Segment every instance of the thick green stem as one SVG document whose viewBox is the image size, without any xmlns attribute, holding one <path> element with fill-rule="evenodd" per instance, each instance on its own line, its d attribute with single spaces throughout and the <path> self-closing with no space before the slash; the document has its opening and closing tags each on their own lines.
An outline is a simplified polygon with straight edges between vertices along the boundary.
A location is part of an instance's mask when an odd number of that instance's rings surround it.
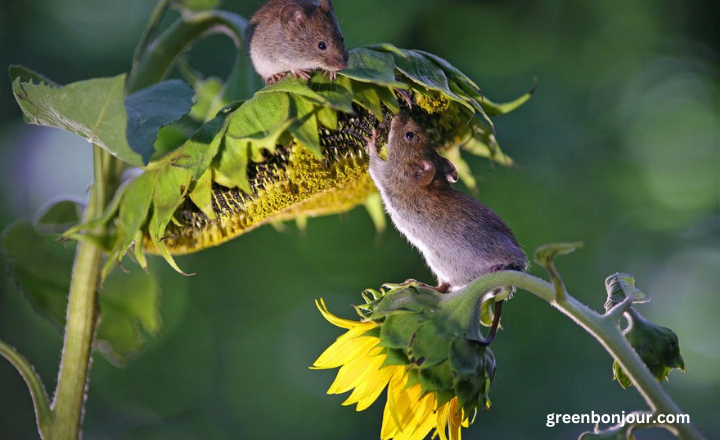
<svg viewBox="0 0 720 440">
<path fill-rule="evenodd" d="M 10 346 L 0 340 L 0 354 L 8 360 L 18 371 L 24 379 L 29 389 L 35 409 L 37 425 L 42 439 L 50 439 L 49 434 L 52 426 L 53 418 L 50 408 L 47 394 L 40 378 L 26 359 Z"/>
<path fill-rule="evenodd" d="M 86 396 L 86 387 L 91 359 L 91 351 L 96 329 L 98 313 L 97 293 L 103 250 L 99 245 L 90 240 L 84 240 L 79 242 L 73 267 L 62 356 L 60 365 L 58 382 L 52 408 L 54 419 L 51 436 L 53 440 L 75 440 L 79 438 Z M 84 216 L 84 221 L 90 221 L 102 215 L 104 209 L 117 186 L 118 181 L 116 159 L 99 147 L 94 145 L 94 179 L 88 204 Z M 106 233 L 102 225 L 87 233 L 102 237 Z"/>
<path fill-rule="evenodd" d="M 247 22 L 244 18 L 232 13 L 221 11 L 205 11 L 182 18 L 175 23 L 146 48 L 145 53 L 138 58 L 137 64 L 130 74 L 126 89 L 128 93 L 139 90 L 163 80 L 173 67 L 181 55 L 198 39 L 206 35 L 214 33 L 223 33 L 231 37 L 237 48 L 241 48 L 243 35 Z"/>
<path fill-rule="evenodd" d="M 532 293 L 546 301 L 572 319 L 596 339 L 620 365 L 632 380 L 638 390 L 655 414 L 684 414 L 680 408 L 664 390 L 620 331 L 616 321 L 607 320 L 565 292 L 563 301 L 555 301 L 555 286 L 540 279 L 525 273 L 512 271 L 504 271 L 486 275 L 473 282 L 464 290 L 464 294 L 477 295 L 502 286 L 514 286 Z M 703 440 L 706 438 L 691 424 L 674 423 L 661 425 L 683 440 Z"/>
</svg>

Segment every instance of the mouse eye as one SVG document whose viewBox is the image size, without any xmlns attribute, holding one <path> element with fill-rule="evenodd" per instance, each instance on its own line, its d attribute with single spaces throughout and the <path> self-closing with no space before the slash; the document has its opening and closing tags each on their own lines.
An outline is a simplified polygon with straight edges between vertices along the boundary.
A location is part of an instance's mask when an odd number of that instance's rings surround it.
<svg viewBox="0 0 720 440">
<path fill-rule="evenodd" d="M 323 51 L 327 49 L 327 46 L 325 42 L 323 41 L 322 41 L 318 43 L 318 48 Z"/>
<path fill-rule="evenodd" d="M 414 133 L 409 131 L 409 132 L 406 133 L 405 136 L 408 141 L 411 141 L 414 137 Z"/>
</svg>

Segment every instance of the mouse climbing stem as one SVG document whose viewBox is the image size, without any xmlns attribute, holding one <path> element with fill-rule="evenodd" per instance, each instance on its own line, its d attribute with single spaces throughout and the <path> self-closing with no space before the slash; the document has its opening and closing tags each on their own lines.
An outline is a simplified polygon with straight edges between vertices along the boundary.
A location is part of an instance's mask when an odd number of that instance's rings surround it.
<svg viewBox="0 0 720 440">
<path fill-rule="evenodd" d="M 580 302 L 563 289 L 560 301 L 556 300 L 556 285 L 522 272 L 512 271 L 503 271 L 483 275 L 457 294 L 479 295 L 490 290 L 505 286 L 513 286 L 531 293 L 544 300 L 574 321 L 596 339 L 621 366 L 636 386 L 638 390 L 655 415 L 683 414 L 684 413 L 657 381 L 619 329 L 619 320 L 607 319 L 605 315 L 600 315 Z M 706 439 L 695 426 L 689 423 L 657 424 L 684 440 L 701 440 Z"/>
</svg>

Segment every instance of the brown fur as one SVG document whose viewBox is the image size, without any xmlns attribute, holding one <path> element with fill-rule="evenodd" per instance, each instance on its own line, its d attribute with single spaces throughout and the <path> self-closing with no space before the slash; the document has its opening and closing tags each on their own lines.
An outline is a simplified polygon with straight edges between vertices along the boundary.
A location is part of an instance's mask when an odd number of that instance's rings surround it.
<svg viewBox="0 0 720 440">
<path fill-rule="evenodd" d="M 525 256 L 512 232 L 497 214 L 475 199 L 452 188 L 451 184 L 456 178 L 454 166 L 446 159 L 440 156 L 430 143 L 424 131 L 417 123 L 407 116 L 397 116 L 392 120 L 388 143 L 387 159 L 383 161 L 379 156 L 375 146 L 370 144 L 370 173 L 382 196 L 386 208 L 398 230 L 415 246 L 420 250 L 441 284 L 448 284 L 453 287 L 460 287 L 487 273 L 503 269 L 526 270 L 527 264 Z M 414 136 L 409 140 L 406 136 L 409 132 Z"/>
<path fill-rule="evenodd" d="M 318 69 L 330 72 L 331 76 L 336 72 L 346 67 L 349 55 L 345 50 L 342 34 L 336 20 L 330 0 L 270 0 L 259 9 L 252 17 L 246 32 L 246 39 L 250 56 L 255 68 L 268 83 L 280 78 L 288 71 L 298 76 L 307 77 L 307 71 Z M 322 41 L 327 49 L 322 50 L 318 47 Z"/>
</svg>

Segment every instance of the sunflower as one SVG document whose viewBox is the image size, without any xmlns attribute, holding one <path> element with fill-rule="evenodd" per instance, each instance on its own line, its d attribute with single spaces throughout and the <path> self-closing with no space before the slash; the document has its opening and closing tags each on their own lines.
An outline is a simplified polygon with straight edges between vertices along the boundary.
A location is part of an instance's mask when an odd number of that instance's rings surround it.
<svg viewBox="0 0 720 440">
<path fill-rule="evenodd" d="M 490 405 L 487 395 L 495 370 L 495 361 L 490 350 L 467 341 L 461 324 L 467 323 L 448 320 L 448 314 L 442 313 L 444 306 L 452 304 L 451 310 L 458 306 L 457 302 L 444 302 L 442 296 L 431 291 L 403 287 L 384 292 L 371 291 L 373 299 L 366 298 L 368 304 L 357 308 L 363 319 L 359 321 L 342 319 L 329 312 L 323 300 L 316 301 L 317 308 L 331 324 L 348 330 L 322 353 L 313 365 L 313 369 L 326 369 L 339 368 L 337 376 L 327 392 L 334 395 L 353 391 L 342 405 L 356 405 L 357 412 L 366 409 L 388 388 L 380 437 L 384 440 L 422 440 L 431 432 L 442 440 L 460 440 L 462 427 L 468 427 L 477 409 L 486 410 Z M 429 317 L 440 317 L 442 326 L 433 321 Z"/>
</svg>

